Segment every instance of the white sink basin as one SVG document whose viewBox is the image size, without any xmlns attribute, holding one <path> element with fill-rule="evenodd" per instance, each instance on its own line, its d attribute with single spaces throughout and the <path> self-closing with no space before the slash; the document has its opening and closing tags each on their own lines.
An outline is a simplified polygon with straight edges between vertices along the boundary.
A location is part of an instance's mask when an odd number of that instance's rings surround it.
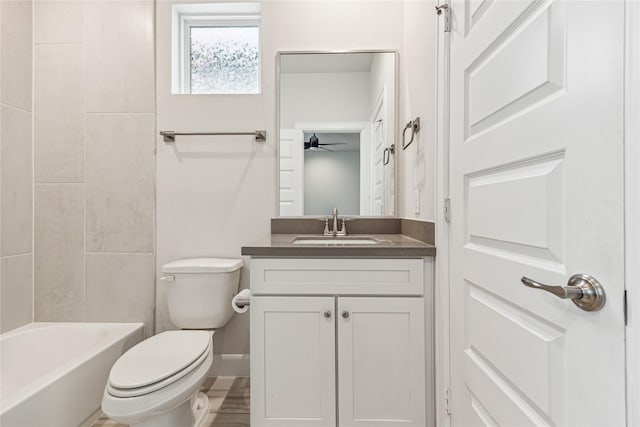
<svg viewBox="0 0 640 427">
<path fill-rule="evenodd" d="M 293 239 L 293 244 L 312 245 L 375 245 L 381 242 L 371 237 L 332 237 L 328 236 L 326 237 L 297 237 Z"/>
</svg>

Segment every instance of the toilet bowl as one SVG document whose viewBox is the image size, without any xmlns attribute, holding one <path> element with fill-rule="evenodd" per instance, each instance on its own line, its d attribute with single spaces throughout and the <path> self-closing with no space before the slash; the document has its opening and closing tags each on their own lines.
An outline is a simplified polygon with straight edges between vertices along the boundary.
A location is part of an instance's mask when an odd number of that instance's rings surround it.
<svg viewBox="0 0 640 427">
<path fill-rule="evenodd" d="M 135 346 L 120 357 L 112 367 L 104 393 L 102 404 L 103 412 L 112 419 L 136 427 L 196 427 L 201 425 L 209 409 L 209 398 L 199 391 L 212 365 L 214 329 L 222 327 L 232 318 L 231 298 L 237 292 L 242 261 L 216 258 L 199 258 L 172 262 L 163 266 L 164 279 L 167 284 L 167 300 L 172 321 L 178 326 L 190 330 L 167 331 L 151 337 Z"/>
</svg>

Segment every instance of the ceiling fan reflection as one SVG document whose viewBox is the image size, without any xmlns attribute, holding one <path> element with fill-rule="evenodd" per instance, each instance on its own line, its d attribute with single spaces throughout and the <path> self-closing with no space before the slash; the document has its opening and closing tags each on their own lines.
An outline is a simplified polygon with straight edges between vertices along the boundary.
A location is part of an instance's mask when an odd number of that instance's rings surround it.
<svg viewBox="0 0 640 427">
<path fill-rule="evenodd" d="M 320 143 L 318 138 L 315 133 L 310 137 L 309 141 L 304 141 L 304 148 L 305 150 L 312 149 L 322 149 L 324 150 L 333 152 L 334 151 L 324 147 L 324 146 L 331 145 L 348 145 L 348 143 Z"/>
</svg>

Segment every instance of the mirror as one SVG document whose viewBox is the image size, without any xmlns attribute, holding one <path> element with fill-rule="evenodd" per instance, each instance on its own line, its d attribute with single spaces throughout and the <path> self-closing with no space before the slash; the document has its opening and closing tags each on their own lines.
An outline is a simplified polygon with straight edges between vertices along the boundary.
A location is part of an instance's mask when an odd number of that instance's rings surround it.
<svg viewBox="0 0 640 427">
<path fill-rule="evenodd" d="M 396 212 L 395 200 L 396 188 L 395 166 L 397 106 L 397 53 L 393 51 L 365 51 L 340 53 L 280 52 L 277 58 L 279 151 L 278 149 L 279 216 L 329 215 L 334 207 L 344 216 L 394 216 Z"/>
</svg>

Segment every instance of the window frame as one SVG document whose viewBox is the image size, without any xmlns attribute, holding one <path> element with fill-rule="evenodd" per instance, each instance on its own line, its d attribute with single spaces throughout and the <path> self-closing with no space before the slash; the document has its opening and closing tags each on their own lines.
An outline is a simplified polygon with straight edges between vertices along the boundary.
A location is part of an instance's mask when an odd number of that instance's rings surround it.
<svg viewBox="0 0 640 427">
<path fill-rule="evenodd" d="M 181 94 L 192 94 L 191 81 L 191 29 L 195 27 L 200 28 L 247 27 L 256 28 L 258 32 L 258 52 L 257 75 L 257 88 L 255 92 L 223 92 L 197 93 L 194 95 L 253 95 L 261 93 L 261 52 L 260 15 L 256 14 L 213 14 L 181 13 L 179 16 L 179 35 L 180 33 L 179 46 L 180 50 L 179 57 L 179 89 Z"/>
</svg>

